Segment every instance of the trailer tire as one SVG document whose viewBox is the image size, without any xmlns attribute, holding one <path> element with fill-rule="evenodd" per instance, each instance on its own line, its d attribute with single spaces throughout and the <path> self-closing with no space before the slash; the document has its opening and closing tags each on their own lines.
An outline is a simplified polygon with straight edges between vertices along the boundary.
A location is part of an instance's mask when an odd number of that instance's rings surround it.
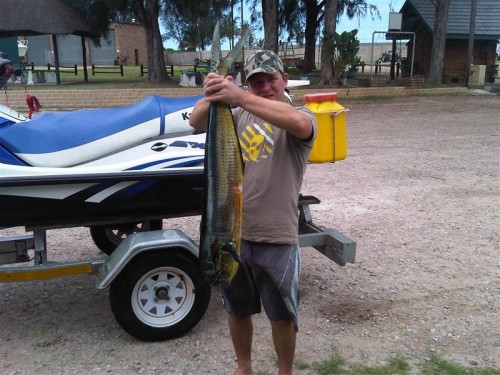
<svg viewBox="0 0 500 375">
<path fill-rule="evenodd" d="M 112 283 L 110 289 L 110 303 L 112 311 L 119 325 L 128 333 L 138 339 L 145 341 L 158 341 L 174 339 L 183 335 L 193 328 L 201 319 L 205 313 L 209 303 L 211 292 L 210 285 L 204 280 L 201 269 L 195 260 L 179 252 L 161 250 L 132 260 Z"/>
<path fill-rule="evenodd" d="M 163 222 L 160 218 L 156 220 L 150 220 L 137 223 L 127 223 L 92 226 L 90 228 L 91 237 L 96 246 L 105 254 L 110 255 L 125 238 L 131 234 L 140 232 L 156 230 L 161 230 L 163 227 Z"/>
</svg>

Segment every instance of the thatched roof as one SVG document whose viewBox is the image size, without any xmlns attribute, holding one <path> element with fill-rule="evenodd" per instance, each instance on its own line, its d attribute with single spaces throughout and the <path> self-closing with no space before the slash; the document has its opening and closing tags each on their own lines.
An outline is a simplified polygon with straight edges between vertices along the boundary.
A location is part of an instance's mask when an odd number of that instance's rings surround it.
<svg viewBox="0 0 500 375">
<path fill-rule="evenodd" d="M 81 15 L 61 0 L 1 0 L 0 37 L 24 36 L 33 35 L 58 34 L 74 34 L 82 36 L 98 36 L 98 34 L 92 29 Z"/>
</svg>

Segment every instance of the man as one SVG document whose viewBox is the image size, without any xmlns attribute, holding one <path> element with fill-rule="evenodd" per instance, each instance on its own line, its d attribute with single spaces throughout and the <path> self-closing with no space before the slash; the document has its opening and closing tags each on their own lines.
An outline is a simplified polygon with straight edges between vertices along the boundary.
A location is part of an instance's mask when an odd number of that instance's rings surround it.
<svg viewBox="0 0 500 375">
<path fill-rule="evenodd" d="M 298 281 L 300 262 L 298 243 L 298 199 L 309 153 L 312 147 L 316 131 L 316 121 L 313 113 L 304 107 L 294 108 L 285 97 L 288 77 L 278 56 L 271 51 L 258 51 L 247 59 L 245 66 L 246 81 L 249 92 L 236 86 L 232 77 L 222 77 L 213 73 L 208 74 L 204 83 L 204 98 L 197 102 L 189 119 L 191 126 L 199 130 L 205 130 L 208 120 L 208 111 L 210 102 L 223 102 L 235 107 L 233 111 L 245 163 L 243 187 L 243 211 L 241 257 L 242 262 L 236 275 L 229 286 L 221 286 L 230 332 L 238 363 L 236 374 L 252 374 L 251 354 L 253 326 L 252 315 L 260 312 L 262 303 L 271 323 L 273 341 L 279 362 L 279 374 L 291 374 L 296 342 L 298 302 Z"/>
<path fill-rule="evenodd" d="M 0 52 L 0 89 L 3 88 L 11 77 L 12 73 L 17 77 L 22 75 L 22 71 L 19 69 L 15 69 L 13 68 L 11 60 L 8 59 L 6 54 L 4 52 Z"/>
</svg>

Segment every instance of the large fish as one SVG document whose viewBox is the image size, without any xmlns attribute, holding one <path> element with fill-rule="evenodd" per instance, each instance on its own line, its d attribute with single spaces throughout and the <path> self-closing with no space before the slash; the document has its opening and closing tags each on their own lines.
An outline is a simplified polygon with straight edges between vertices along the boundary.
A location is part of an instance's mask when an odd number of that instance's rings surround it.
<svg viewBox="0 0 500 375">
<path fill-rule="evenodd" d="M 243 164 L 239 141 L 235 129 L 231 111 L 228 105 L 222 104 L 212 104 L 210 108 L 205 149 L 205 191 L 201 227 L 200 260 L 207 280 L 212 283 L 223 281 L 229 284 L 238 269 L 241 231 L 242 199 Z"/>
<path fill-rule="evenodd" d="M 205 150 L 205 187 L 201 226 L 200 253 L 200 261 L 206 280 L 214 284 L 220 281 L 229 284 L 238 270 L 239 263 L 242 211 L 242 197 L 243 161 L 238 137 L 230 108 L 226 103 L 210 103 Z M 212 43 L 212 69 L 221 74 L 224 69 L 228 69 L 238 54 L 237 50 L 242 48 L 246 38 L 242 38 L 224 61 L 220 57 L 220 40 L 217 23 Z"/>
</svg>

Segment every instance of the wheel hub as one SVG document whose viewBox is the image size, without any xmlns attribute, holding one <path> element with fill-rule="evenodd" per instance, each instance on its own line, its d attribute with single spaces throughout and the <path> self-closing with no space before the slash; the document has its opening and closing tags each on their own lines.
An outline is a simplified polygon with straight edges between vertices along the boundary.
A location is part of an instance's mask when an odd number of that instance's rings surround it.
<svg viewBox="0 0 500 375">
<path fill-rule="evenodd" d="M 166 285 L 168 286 L 164 286 L 156 288 L 155 289 L 155 294 L 157 299 L 160 300 L 170 301 L 169 292 L 170 286 Z"/>
</svg>

